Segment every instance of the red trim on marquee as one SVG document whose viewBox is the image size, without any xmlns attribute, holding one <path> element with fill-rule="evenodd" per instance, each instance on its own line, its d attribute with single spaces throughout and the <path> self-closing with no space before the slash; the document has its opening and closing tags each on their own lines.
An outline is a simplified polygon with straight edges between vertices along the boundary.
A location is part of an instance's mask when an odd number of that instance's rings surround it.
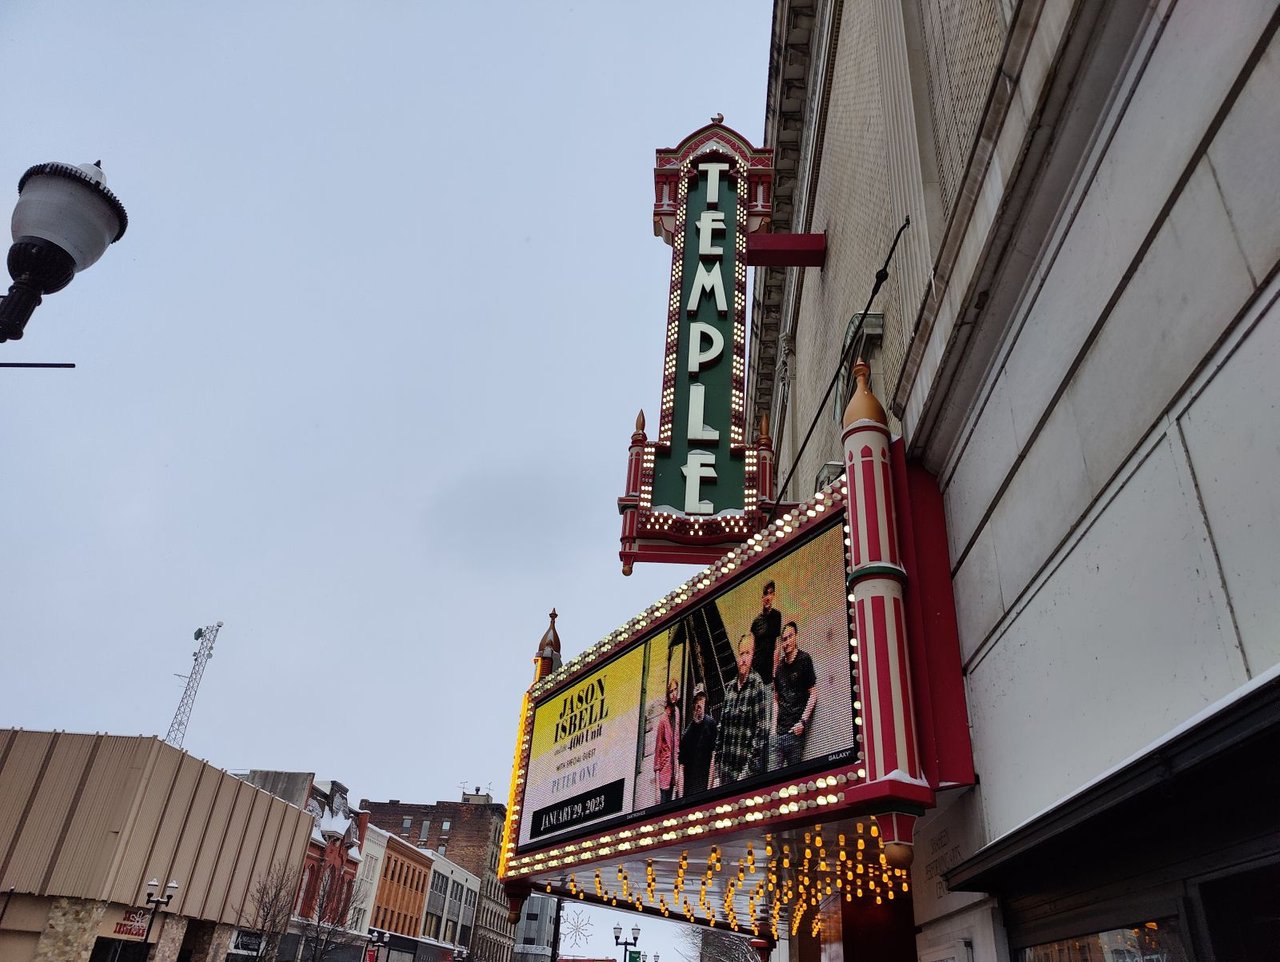
<svg viewBox="0 0 1280 962">
<path fill-rule="evenodd" d="M 945 511 L 937 482 L 921 465 L 907 462 L 901 438 L 892 444 L 891 451 L 898 534 L 903 560 L 908 577 L 905 601 L 914 711 L 923 777 L 933 786 L 974 784 L 975 778 L 947 538 Z"/>
<path fill-rule="evenodd" d="M 916 727 L 914 719 L 914 695 L 913 686 L 909 683 L 911 678 L 907 645 L 896 646 L 897 652 L 899 677 L 909 681 L 902 691 L 904 714 L 903 726 L 908 746 L 916 745 Z M 899 635 L 907 630 L 902 598 L 895 596 L 892 600 L 893 615 Z M 920 764 L 916 756 L 912 755 L 904 760 L 900 758 L 898 766 L 913 777 L 920 777 Z"/>
</svg>

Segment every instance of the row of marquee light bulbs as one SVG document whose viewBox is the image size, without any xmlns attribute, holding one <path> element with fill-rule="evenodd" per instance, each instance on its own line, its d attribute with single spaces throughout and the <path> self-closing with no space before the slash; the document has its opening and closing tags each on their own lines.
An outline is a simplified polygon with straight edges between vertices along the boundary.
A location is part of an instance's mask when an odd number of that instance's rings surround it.
<svg viewBox="0 0 1280 962">
<path fill-rule="evenodd" d="M 736 569 L 749 565 L 752 556 L 764 552 L 802 527 L 815 523 L 827 510 L 842 511 L 848 494 L 846 481 L 837 481 L 831 489 L 817 492 L 811 501 L 798 506 L 750 536 L 741 544 L 615 630 L 564 663 L 561 668 L 532 685 L 527 695 L 534 700 L 566 678 L 624 642 L 633 640 L 653 623 L 734 573 Z M 513 769 L 518 784 L 523 784 L 523 754 L 528 751 L 532 737 L 531 732 L 525 734 L 517 748 Z M 851 544 L 851 529 L 846 520 L 842 527 L 846 552 Z"/>
<path fill-rule="evenodd" d="M 616 867 L 618 889 L 612 889 L 597 868 L 593 883 L 595 900 L 608 905 L 628 904 L 638 911 L 655 908 L 666 918 L 674 911 L 695 922 L 699 914 L 713 928 L 722 916 L 731 930 L 759 936 L 763 925 L 767 925 L 775 942 L 779 937 L 779 924 L 784 909 L 790 907 L 790 933 L 796 935 L 806 914 L 811 914 L 811 934 L 816 936 L 822 928 L 818 908 L 826 898 L 843 895 L 844 901 L 867 898 L 881 904 L 909 891 L 908 869 L 890 865 L 875 818 L 855 823 L 853 835 L 837 834 L 836 845 L 829 849 L 820 824 L 805 832 L 803 846 L 765 835 L 765 864 L 761 873 L 752 842 L 747 843 L 746 854 L 723 875 L 722 852 L 713 844 L 700 880 L 696 907 L 687 896 L 685 890 L 689 852 L 683 850 L 670 897 L 657 892 L 653 859 L 647 860 L 645 883 L 634 888 L 623 865 Z M 588 894 L 571 872 L 566 886 L 570 896 L 585 900 Z M 718 877 L 724 884 L 718 909 L 712 892 Z M 745 892 L 747 903 L 745 916 L 738 913 L 736 899 Z M 762 902 L 769 907 L 767 916 L 757 911 Z"/>
</svg>

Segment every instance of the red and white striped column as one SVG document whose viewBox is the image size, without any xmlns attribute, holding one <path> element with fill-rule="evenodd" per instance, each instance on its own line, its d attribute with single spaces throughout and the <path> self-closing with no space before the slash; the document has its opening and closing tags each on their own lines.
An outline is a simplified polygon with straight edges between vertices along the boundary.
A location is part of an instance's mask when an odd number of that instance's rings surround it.
<svg viewBox="0 0 1280 962">
<path fill-rule="evenodd" d="M 850 587 L 854 605 L 864 760 L 867 781 L 894 780 L 924 785 L 917 748 L 909 668 L 903 593 L 906 576 L 899 551 L 890 468 L 890 434 L 885 411 L 868 386 L 869 366 L 859 359 L 852 369 L 857 386 L 844 414 L 842 435 L 848 486 L 849 548 L 851 564 Z M 886 841 L 911 842 L 911 817 L 894 820 L 886 817 L 879 820 Z M 893 825 L 900 825 L 903 831 L 891 831 Z"/>
</svg>

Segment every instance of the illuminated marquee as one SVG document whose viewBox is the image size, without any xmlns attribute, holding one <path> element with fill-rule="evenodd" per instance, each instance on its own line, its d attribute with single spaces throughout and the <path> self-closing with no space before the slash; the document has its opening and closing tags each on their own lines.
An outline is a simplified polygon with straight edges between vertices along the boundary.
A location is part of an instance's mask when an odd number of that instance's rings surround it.
<svg viewBox="0 0 1280 962">
<path fill-rule="evenodd" d="M 600 826 L 712 802 L 798 773 L 857 763 L 856 718 L 843 528 L 838 513 L 832 510 L 829 524 L 694 604 L 679 607 L 660 629 L 641 633 L 597 667 L 539 695 L 533 713 L 532 735 L 518 841 L 521 848 L 541 845 Z M 728 725 L 749 733 L 751 741 L 730 758 Z M 754 714 L 738 711 L 753 692 L 758 698 Z M 789 664 L 781 664 L 793 643 Z"/>
<path fill-rule="evenodd" d="M 760 504 L 772 497 L 772 454 L 766 426 L 749 439 L 745 409 L 746 271 L 749 234 L 767 229 L 771 213 L 772 150 L 757 150 L 731 129 L 715 122 L 689 136 L 678 147 L 656 152 L 654 231 L 673 247 L 660 418 L 656 440 L 647 439 L 642 414 L 633 433 L 626 494 L 618 501 L 624 519 L 621 555 L 625 574 L 637 560 L 709 563 L 762 527 L 766 520 Z"/>
<path fill-rule="evenodd" d="M 548 675 L 540 675 L 523 699 L 499 872 L 517 917 L 522 899 L 532 891 L 771 936 L 817 920 L 813 910 L 827 896 L 879 901 L 908 893 L 906 869 L 917 815 L 934 805 L 936 788 L 974 783 L 943 525 L 902 523 L 942 517 L 941 492 L 923 469 L 906 465 L 900 441 L 884 451 L 860 441 L 877 426 L 857 419 L 852 430 L 857 456 L 867 447 L 882 470 L 857 470 L 858 491 L 845 478 L 792 507 L 653 605 Z M 707 783 L 689 773 L 690 749 L 682 740 L 683 782 L 664 783 L 661 727 L 668 700 L 680 708 L 672 728 L 687 729 L 704 685 L 707 711 L 721 724 L 729 713 L 725 692 L 706 682 L 717 659 L 722 680 L 731 678 L 731 659 L 708 654 L 749 636 L 752 657 L 760 634 L 754 627 L 770 582 L 781 627 L 796 621 L 800 647 L 812 657 L 815 702 L 797 698 L 782 715 L 786 688 L 777 683 L 766 766 L 711 766 Z M 609 752 L 613 771 L 585 769 L 562 785 L 546 758 L 549 737 L 573 738 L 616 720 L 608 692 L 620 690 L 625 675 L 639 695 L 616 701 L 623 723 Z M 892 606 L 911 628 L 895 650 L 876 614 L 877 580 L 895 574 L 918 587 Z M 803 722 L 804 750 L 787 762 L 780 736 L 793 721 Z M 915 744 L 908 769 L 888 750 L 905 737 Z M 888 504 L 889 487 L 910 512 L 870 512 L 870 504 Z M 896 543 L 882 537 L 872 551 L 872 533 L 898 530 Z"/>
<path fill-rule="evenodd" d="M 884 840 L 901 837 L 897 813 L 918 813 L 934 804 L 932 783 L 870 778 L 862 748 L 867 733 L 861 684 L 863 645 L 855 633 L 848 589 L 848 487 L 841 481 L 784 513 L 662 599 L 528 689 L 522 710 L 500 873 L 514 906 L 530 891 L 730 926 L 731 930 L 778 934 L 782 925 L 798 926 L 807 917 L 808 893 L 856 879 L 848 897 L 891 898 L 906 891 L 905 870 L 885 863 Z M 664 788 L 661 743 L 664 714 L 676 729 L 687 732 L 705 690 L 705 712 L 723 726 L 733 713 L 727 689 L 737 684 L 733 656 L 748 653 L 751 674 L 770 661 L 767 648 L 755 659 L 759 639 L 793 623 L 811 663 L 812 701 L 802 695 L 787 704 L 776 673 L 768 691 L 783 696 L 768 715 L 767 735 L 730 764 L 708 766 L 705 784 L 690 771 L 690 745 L 681 739 L 683 778 Z M 608 752 L 612 770 L 587 769 L 562 786 L 547 751 L 556 734 L 594 732 L 604 710 L 603 723 L 623 722 Z M 831 861 L 822 852 L 818 822 L 835 824 Z M 766 591 L 778 616 L 769 630 L 759 628 Z M 813 866 L 799 841 L 808 825 L 816 831 Z M 781 734 L 803 722 L 804 742 L 785 746 Z M 613 703 L 608 692 L 622 689 L 639 694 Z M 609 792 L 622 788 L 621 807 Z"/>
</svg>

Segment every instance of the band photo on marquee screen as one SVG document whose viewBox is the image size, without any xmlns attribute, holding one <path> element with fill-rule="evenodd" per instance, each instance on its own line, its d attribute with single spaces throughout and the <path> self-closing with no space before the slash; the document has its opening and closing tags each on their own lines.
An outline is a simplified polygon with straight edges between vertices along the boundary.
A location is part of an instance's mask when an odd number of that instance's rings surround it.
<svg viewBox="0 0 1280 962">
<path fill-rule="evenodd" d="M 718 597 L 695 608 L 667 632 L 651 640 L 645 683 L 643 752 L 635 780 L 635 809 L 730 789 L 735 785 L 761 776 L 844 757 L 854 744 L 851 671 L 842 528 L 834 526 Z"/>
</svg>

